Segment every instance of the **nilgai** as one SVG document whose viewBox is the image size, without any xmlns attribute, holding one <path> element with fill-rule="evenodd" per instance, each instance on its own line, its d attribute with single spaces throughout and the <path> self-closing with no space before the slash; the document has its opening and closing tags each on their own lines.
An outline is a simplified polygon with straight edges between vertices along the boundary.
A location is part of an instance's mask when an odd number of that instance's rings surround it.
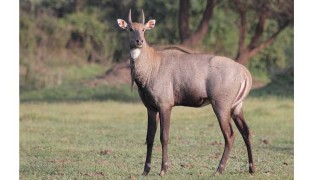
<svg viewBox="0 0 320 180">
<path fill-rule="evenodd" d="M 148 119 L 148 124 L 146 140 L 147 148 L 146 158 L 143 175 L 147 175 L 151 168 L 151 159 L 153 144 L 159 118 L 160 120 L 160 138 L 162 146 L 162 162 L 160 175 L 163 176 L 167 172 L 168 166 L 168 149 L 170 118 L 172 107 L 179 106 L 200 107 L 211 104 L 213 110 L 217 117 L 225 142 L 224 151 L 215 175 L 219 175 L 224 171 L 229 154 L 235 138 L 235 134 L 232 128 L 230 119 L 232 118 L 243 138 L 247 148 L 249 163 L 249 173 L 255 172 L 250 137 L 250 132 L 243 115 L 243 101 L 250 91 L 252 83 L 252 79 L 248 70 L 242 65 L 226 57 L 203 54 L 175 53 L 164 51 L 156 51 L 151 47 L 147 43 L 144 36 L 145 31 L 155 27 L 155 20 L 149 20 L 146 24 L 144 14 L 142 9 L 142 22 L 138 23 L 131 20 L 131 10 L 129 10 L 128 23 L 122 19 L 117 20 L 119 26 L 129 32 L 130 58 L 132 80 L 136 83 L 141 100 L 147 109 Z"/>
</svg>

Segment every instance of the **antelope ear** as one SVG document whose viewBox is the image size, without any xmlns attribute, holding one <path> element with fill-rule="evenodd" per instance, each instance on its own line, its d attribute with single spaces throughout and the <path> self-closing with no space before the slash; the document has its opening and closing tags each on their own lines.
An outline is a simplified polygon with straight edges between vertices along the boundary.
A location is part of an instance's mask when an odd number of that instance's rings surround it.
<svg viewBox="0 0 320 180">
<path fill-rule="evenodd" d="M 117 19 L 118 24 L 120 28 L 125 29 L 127 29 L 128 25 L 126 21 L 122 19 Z"/>
<path fill-rule="evenodd" d="M 155 25 L 156 21 L 157 20 L 151 19 L 153 20 L 150 20 L 145 24 L 145 28 L 148 29 L 153 29 Z"/>
</svg>

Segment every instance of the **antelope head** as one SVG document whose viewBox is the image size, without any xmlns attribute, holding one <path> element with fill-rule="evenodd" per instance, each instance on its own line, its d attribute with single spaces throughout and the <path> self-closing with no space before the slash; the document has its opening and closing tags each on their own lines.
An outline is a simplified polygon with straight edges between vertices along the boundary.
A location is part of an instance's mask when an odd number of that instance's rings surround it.
<svg viewBox="0 0 320 180">
<path fill-rule="evenodd" d="M 132 22 L 131 15 L 131 9 L 130 9 L 128 17 L 128 22 L 122 19 L 117 19 L 118 25 L 123 29 L 127 30 L 129 33 L 129 44 L 131 52 L 132 54 L 132 51 L 139 52 L 138 54 L 139 56 L 142 47 L 146 45 L 146 42 L 144 36 L 145 31 L 150 29 L 154 28 L 156 20 L 149 20 L 146 24 L 143 10 L 142 11 L 142 19 L 141 23 L 136 22 Z M 135 57 L 131 55 L 135 60 Z"/>
</svg>

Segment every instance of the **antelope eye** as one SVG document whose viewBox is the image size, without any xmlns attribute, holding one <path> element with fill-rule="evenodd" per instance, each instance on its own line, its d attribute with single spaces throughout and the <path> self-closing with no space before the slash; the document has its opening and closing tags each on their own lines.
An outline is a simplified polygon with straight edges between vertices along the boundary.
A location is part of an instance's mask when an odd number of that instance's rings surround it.
<svg viewBox="0 0 320 180">
<path fill-rule="evenodd" d="M 130 31 L 133 31 L 132 27 L 131 29 L 130 27 Z"/>
<path fill-rule="evenodd" d="M 145 28 L 143 28 L 142 30 L 144 33 L 145 29 Z"/>
</svg>

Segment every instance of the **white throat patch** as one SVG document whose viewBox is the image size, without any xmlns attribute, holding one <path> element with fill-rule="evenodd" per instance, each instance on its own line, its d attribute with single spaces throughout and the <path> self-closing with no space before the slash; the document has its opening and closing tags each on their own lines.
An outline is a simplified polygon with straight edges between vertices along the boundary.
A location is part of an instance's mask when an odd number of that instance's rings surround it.
<svg viewBox="0 0 320 180">
<path fill-rule="evenodd" d="M 135 59 L 140 55 L 141 51 L 141 49 L 140 48 L 136 48 L 131 50 L 130 49 L 130 54 L 133 59 Z"/>
</svg>

